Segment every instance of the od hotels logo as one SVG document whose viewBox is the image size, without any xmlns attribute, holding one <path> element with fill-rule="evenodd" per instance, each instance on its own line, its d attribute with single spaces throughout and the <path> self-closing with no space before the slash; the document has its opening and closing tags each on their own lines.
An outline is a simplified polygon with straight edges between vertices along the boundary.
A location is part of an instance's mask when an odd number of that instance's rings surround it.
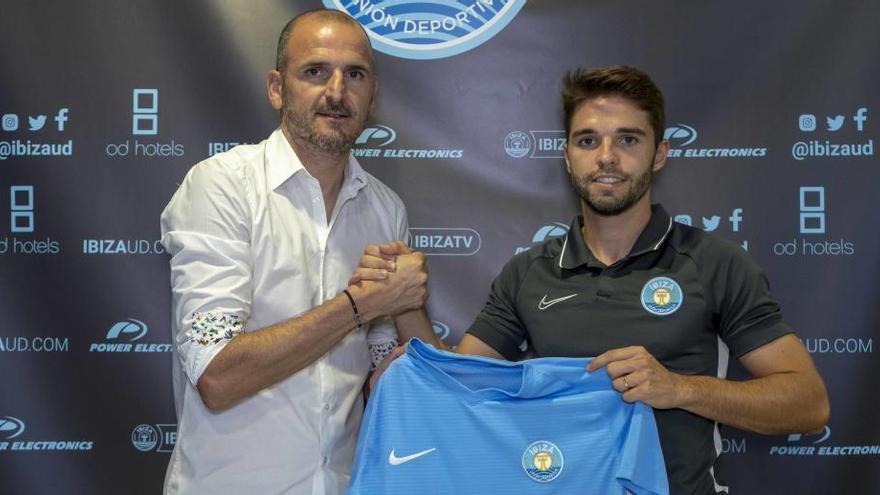
<svg viewBox="0 0 880 495">
<path fill-rule="evenodd" d="M 36 193 L 34 185 L 14 185 L 9 188 L 9 232 L 17 234 L 33 234 L 36 230 L 37 220 L 35 203 Z M 50 238 L 42 239 L 32 239 L 25 237 L 12 236 L 14 237 L 0 237 L 0 255 L 9 254 L 42 255 L 54 255 L 61 253 L 61 245 L 59 241 Z"/>
<path fill-rule="evenodd" d="M 160 115 L 159 110 L 159 89 L 153 88 L 137 88 L 132 90 L 132 101 L 131 134 L 135 136 L 155 136 L 159 134 Z M 132 155 L 139 157 L 178 157 L 183 156 L 185 151 L 183 145 L 172 140 L 170 142 L 142 141 L 138 139 L 115 143 L 107 143 L 105 150 L 106 155 L 110 157 L 123 157 Z"/>
<path fill-rule="evenodd" d="M 374 48 L 389 55 L 411 59 L 433 59 L 453 56 L 474 48 L 489 40 L 506 26 L 517 15 L 526 0 L 463 0 L 456 2 L 441 0 L 322 0 L 325 7 L 338 9 L 349 14 L 364 27 Z"/>
<path fill-rule="evenodd" d="M 133 318 L 129 318 L 123 321 L 120 321 L 111 326 L 107 333 L 103 342 L 94 342 L 90 344 L 89 352 L 110 353 L 158 353 L 171 352 L 171 344 L 163 343 L 134 343 L 148 334 L 148 326 L 142 321 Z"/>
<path fill-rule="evenodd" d="M 826 234 L 828 223 L 826 219 L 826 188 L 822 186 L 801 186 L 799 190 L 799 233 L 806 235 L 802 237 L 795 237 L 790 241 L 778 242 L 773 245 L 773 253 L 778 256 L 847 256 L 855 254 L 855 246 L 853 242 L 841 237 L 832 239 L 817 239 L 813 236 Z"/>
</svg>

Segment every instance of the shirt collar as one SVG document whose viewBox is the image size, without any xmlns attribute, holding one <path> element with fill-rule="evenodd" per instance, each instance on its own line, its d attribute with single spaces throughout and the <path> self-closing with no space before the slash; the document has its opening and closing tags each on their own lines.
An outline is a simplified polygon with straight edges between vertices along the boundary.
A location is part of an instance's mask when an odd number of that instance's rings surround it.
<svg viewBox="0 0 880 495">
<path fill-rule="evenodd" d="M 604 265 L 596 259 L 586 245 L 582 232 L 583 220 L 582 215 L 577 215 L 572 222 L 565 240 L 558 264 L 561 268 L 572 269 L 585 265 L 603 267 Z M 667 238 L 672 228 L 672 220 L 661 204 L 653 204 L 651 208 L 651 216 L 648 223 L 637 239 L 632 249 L 625 259 L 658 249 Z"/>
<path fill-rule="evenodd" d="M 279 127 L 269 136 L 266 147 L 266 157 L 269 170 L 270 187 L 274 190 L 298 173 L 303 173 L 311 177 L 294 150 Z M 350 154 L 345 169 L 342 190 L 350 189 L 355 191 L 359 190 L 367 184 L 366 173 L 354 157 Z"/>
</svg>

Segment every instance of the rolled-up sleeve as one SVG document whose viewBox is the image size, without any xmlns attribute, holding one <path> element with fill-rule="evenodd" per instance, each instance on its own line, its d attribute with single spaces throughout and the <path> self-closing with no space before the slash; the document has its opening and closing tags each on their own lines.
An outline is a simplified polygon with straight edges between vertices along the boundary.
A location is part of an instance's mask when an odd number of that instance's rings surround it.
<svg viewBox="0 0 880 495">
<path fill-rule="evenodd" d="M 372 322 L 367 337 L 367 341 L 371 358 L 371 369 L 375 369 L 382 360 L 396 347 L 401 344 L 392 317 L 382 317 Z M 394 206 L 397 238 L 392 240 L 407 240 L 409 229 L 406 211 L 402 201 L 393 193 L 388 191 Z"/>
<path fill-rule="evenodd" d="M 230 340 L 242 332 L 250 313 L 252 297 L 252 265 L 250 244 L 251 206 L 249 202 L 250 183 L 240 170 L 210 159 L 195 166 L 189 173 L 163 212 L 161 218 L 162 243 L 170 256 L 174 343 L 187 377 L 195 385 L 210 362 Z"/>
</svg>

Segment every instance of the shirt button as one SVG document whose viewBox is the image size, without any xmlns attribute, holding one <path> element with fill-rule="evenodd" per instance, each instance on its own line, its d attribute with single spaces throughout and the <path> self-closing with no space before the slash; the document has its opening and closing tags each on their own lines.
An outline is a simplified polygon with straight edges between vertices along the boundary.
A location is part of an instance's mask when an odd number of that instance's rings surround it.
<svg viewBox="0 0 880 495">
<path fill-rule="evenodd" d="M 327 465 L 329 461 L 329 460 L 328 456 L 324 456 L 322 459 L 322 465 Z"/>
<path fill-rule="evenodd" d="M 329 403 L 325 403 L 323 406 L 323 408 L 325 411 L 329 411 L 330 408 L 330 404 Z"/>
</svg>

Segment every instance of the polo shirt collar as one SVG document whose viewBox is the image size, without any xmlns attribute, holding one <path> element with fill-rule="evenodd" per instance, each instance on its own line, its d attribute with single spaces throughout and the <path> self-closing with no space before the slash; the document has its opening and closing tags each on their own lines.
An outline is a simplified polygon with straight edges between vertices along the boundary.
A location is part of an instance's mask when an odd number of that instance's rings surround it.
<svg viewBox="0 0 880 495">
<path fill-rule="evenodd" d="M 301 174 L 311 177 L 294 150 L 279 127 L 269 137 L 266 146 L 266 158 L 268 167 L 271 190 L 275 190 L 293 176 Z M 342 190 L 350 190 L 354 193 L 367 185 L 366 173 L 353 156 L 349 155 L 345 169 Z"/>
<path fill-rule="evenodd" d="M 559 268 L 573 269 L 583 265 L 605 267 L 602 263 L 598 261 L 586 245 L 582 233 L 583 217 L 578 214 L 573 220 L 565 239 L 558 263 Z M 651 208 L 651 216 L 648 223 L 637 239 L 631 251 L 625 258 L 628 258 L 659 249 L 670 233 L 672 228 L 672 220 L 661 204 L 653 204 Z"/>
</svg>

